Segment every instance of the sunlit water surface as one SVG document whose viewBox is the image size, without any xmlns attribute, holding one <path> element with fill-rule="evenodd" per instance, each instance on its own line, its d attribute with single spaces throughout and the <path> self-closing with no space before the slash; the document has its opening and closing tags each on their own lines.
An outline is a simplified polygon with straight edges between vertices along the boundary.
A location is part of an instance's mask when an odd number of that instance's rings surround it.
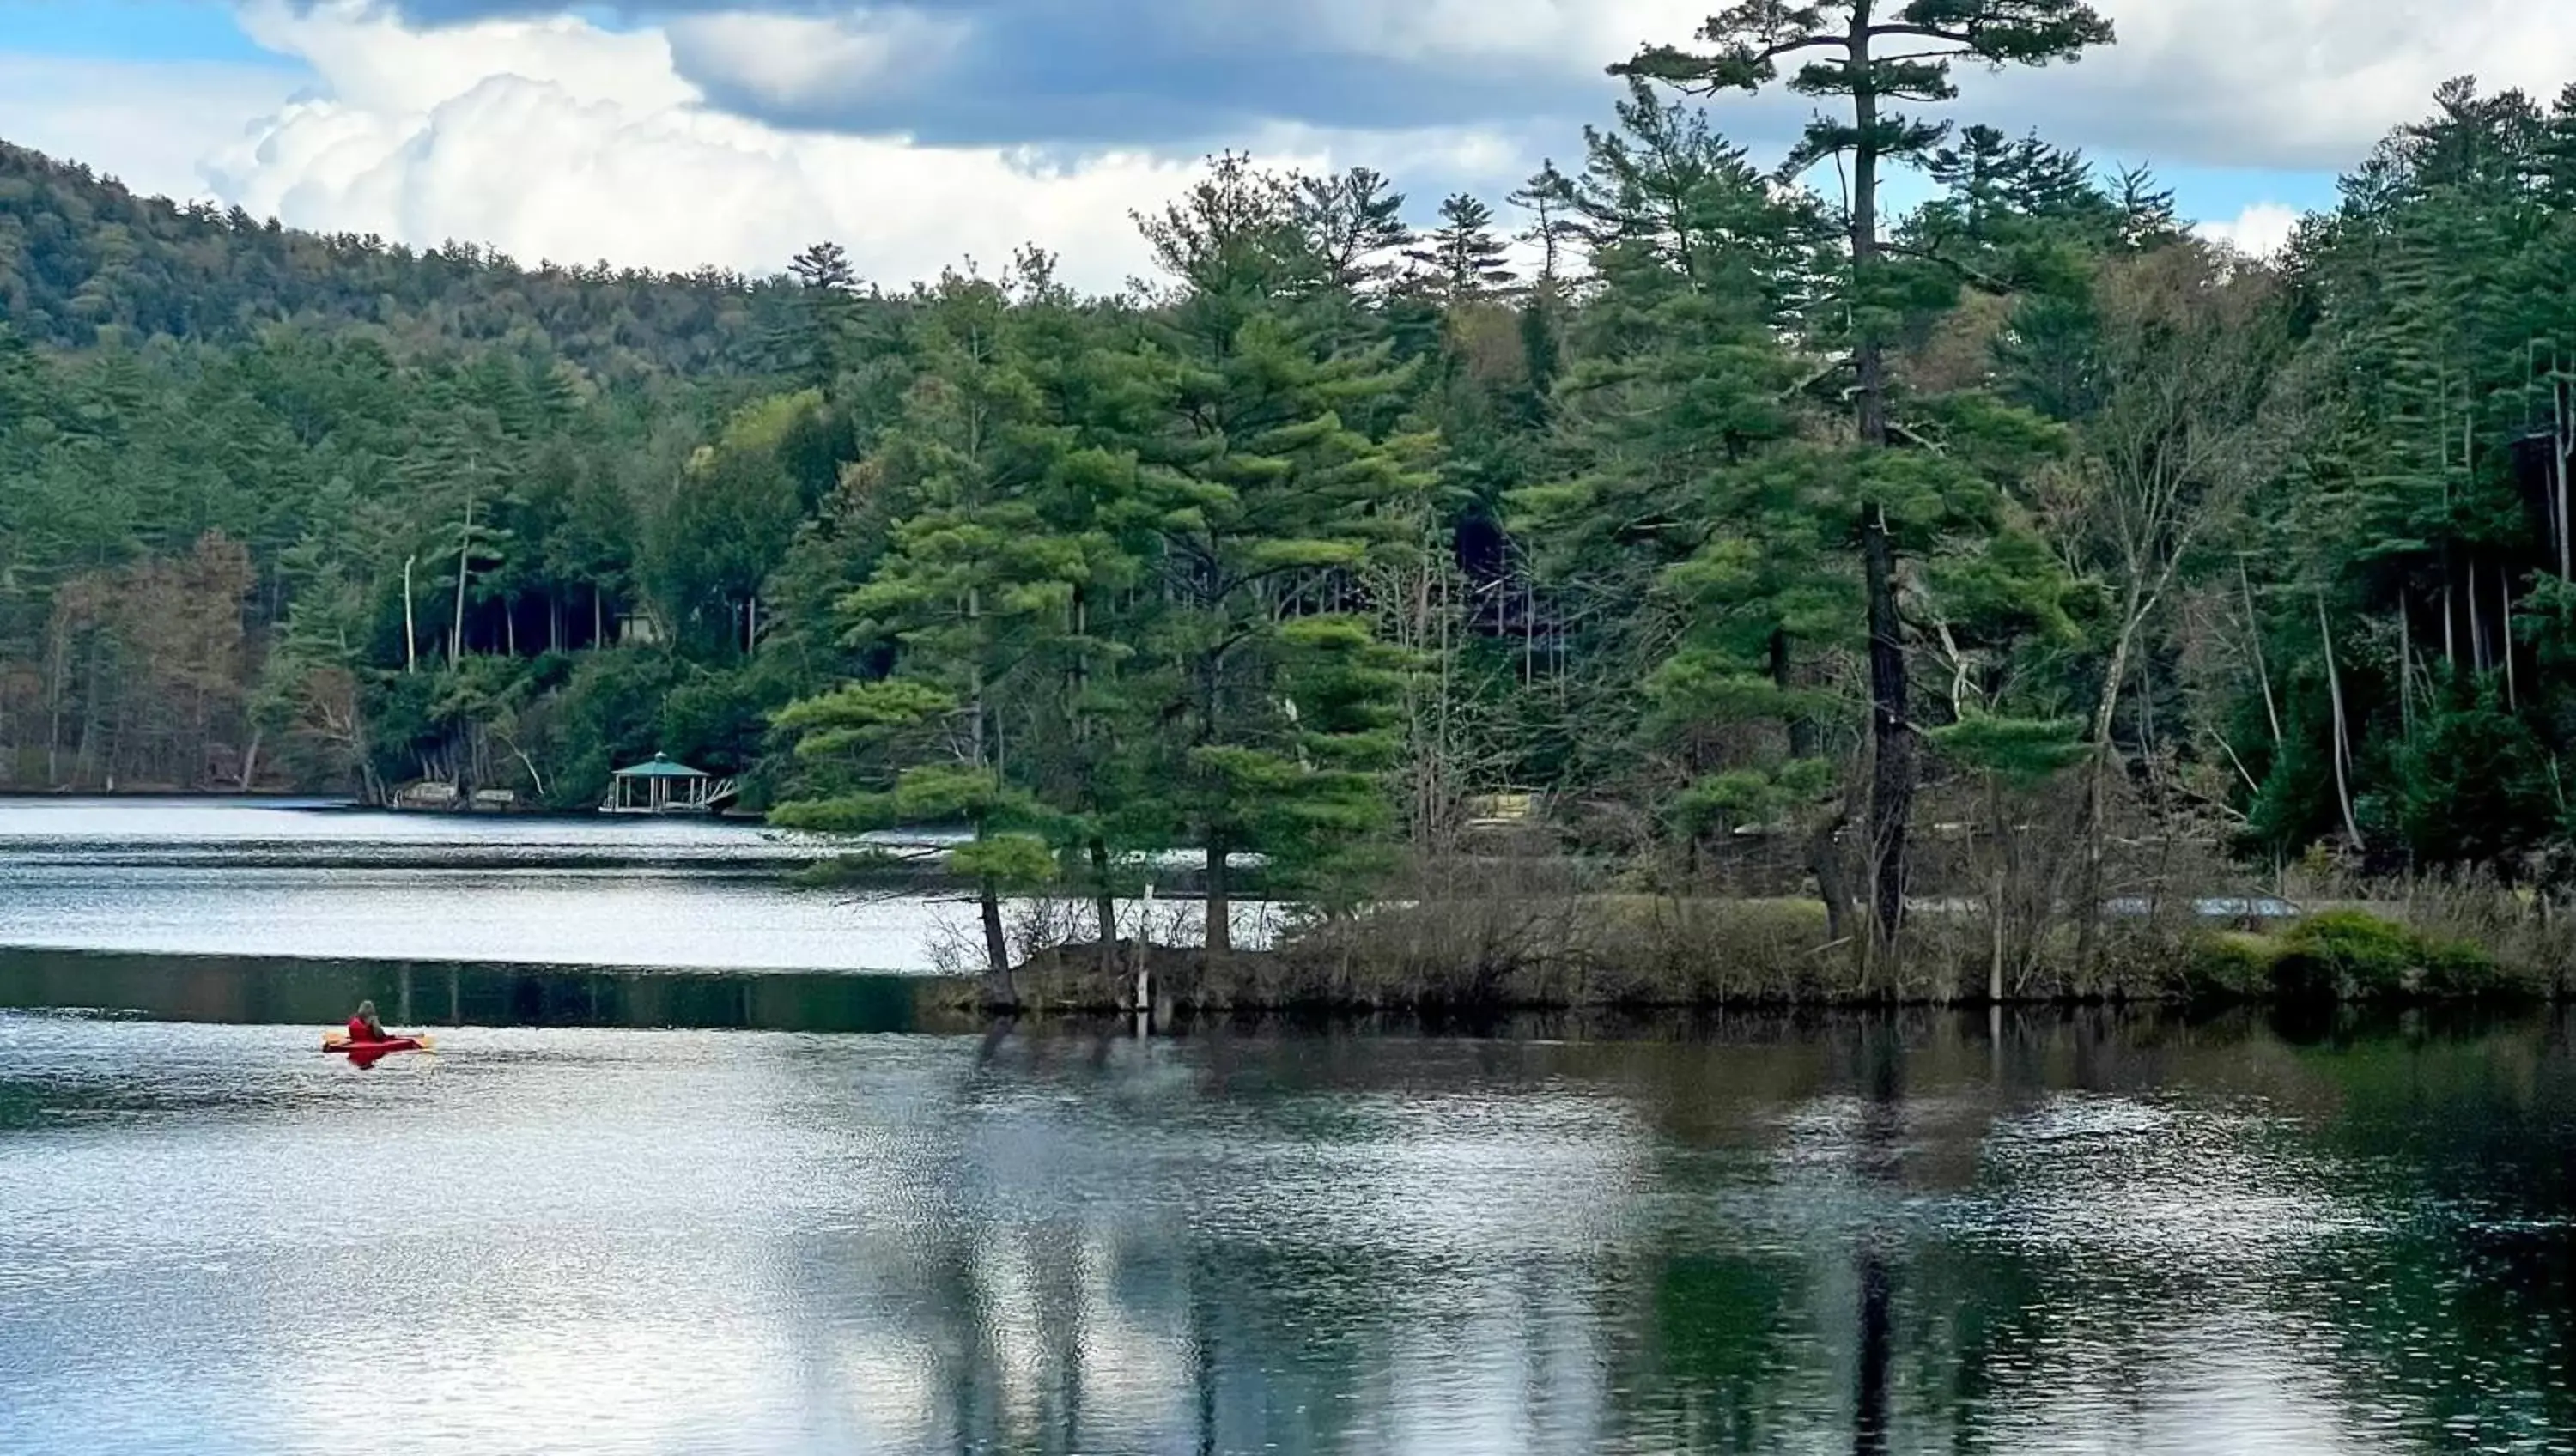
<svg viewBox="0 0 2576 1456">
<path fill-rule="evenodd" d="M 0 1450 L 35 1452 L 1693 1452 L 2292 1453 L 2576 1450 L 2569 1386 L 2571 1067 L 2561 1028 L 2541 1020 L 2435 1033 L 2396 1024 L 2313 1043 L 2250 1024 L 2188 1026 L 2079 1018 L 1844 1020 L 1736 1023 L 1651 1039 L 1560 1041 L 1232 1032 L 965 1037 L 458 1026 L 438 1055 L 356 1070 L 317 1051 L 313 1030 L 0 1012 Z"/>
<path fill-rule="evenodd" d="M 979 945 L 972 908 L 947 895 L 798 889 L 792 870 L 859 845 L 714 819 L 463 815 L 366 811 L 303 801 L 0 799 L 0 946 L 172 954 L 797 971 L 934 971 Z M 1159 938 L 1186 940 L 1199 933 L 1196 906 L 1166 902 L 1154 919 Z M 1245 905 L 1236 917 L 1238 943 L 1260 944 L 1273 923 L 1268 907 Z M 932 855 L 934 836 L 867 836 L 871 848 Z M 1122 910 L 1130 932 L 1142 906 Z"/>
</svg>

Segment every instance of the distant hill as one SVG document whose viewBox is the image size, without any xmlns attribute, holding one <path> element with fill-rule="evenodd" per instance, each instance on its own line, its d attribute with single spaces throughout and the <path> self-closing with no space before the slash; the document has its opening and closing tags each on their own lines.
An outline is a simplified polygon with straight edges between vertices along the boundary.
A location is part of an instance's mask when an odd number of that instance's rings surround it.
<svg viewBox="0 0 2576 1456">
<path fill-rule="evenodd" d="M 755 368 L 787 292 L 782 284 L 712 269 L 684 275 L 601 267 L 526 266 L 470 243 L 419 251 L 372 236 L 322 235 L 289 229 L 244 212 L 143 197 L 85 167 L 0 141 L 0 319 L 39 346 L 86 348 L 110 330 L 219 342 L 238 342 L 275 323 L 375 325 L 398 345 L 475 344 L 527 339 L 594 374 L 623 378 L 659 372 L 705 374 Z"/>
</svg>

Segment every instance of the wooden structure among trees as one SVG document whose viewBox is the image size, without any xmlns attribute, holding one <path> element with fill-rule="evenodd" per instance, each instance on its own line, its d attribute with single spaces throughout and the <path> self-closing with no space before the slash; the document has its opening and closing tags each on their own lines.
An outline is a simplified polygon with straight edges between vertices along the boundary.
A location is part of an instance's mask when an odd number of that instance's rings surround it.
<svg viewBox="0 0 2576 1456">
<path fill-rule="evenodd" d="M 712 814 L 729 786 L 721 784 L 710 774 L 657 753 L 649 762 L 614 772 L 612 793 L 600 809 L 606 814 Z"/>
</svg>

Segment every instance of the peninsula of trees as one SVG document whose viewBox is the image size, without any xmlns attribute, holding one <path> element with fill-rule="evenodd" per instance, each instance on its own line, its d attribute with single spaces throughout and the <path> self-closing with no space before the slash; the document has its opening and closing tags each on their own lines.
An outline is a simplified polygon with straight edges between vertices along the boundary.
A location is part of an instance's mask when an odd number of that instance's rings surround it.
<svg viewBox="0 0 2576 1456">
<path fill-rule="evenodd" d="M 2251 258 L 2192 235 L 2152 177 L 1970 122 L 1986 67 L 2076 62 L 2110 27 L 2073 0 L 1753 3 L 1715 19 L 1693 47 L 1638 52 L 1615 112 L 1506 198 L 1449 197 L 1424 231 L 1396 182 L 1365 168 L 1315 177 L 1229 155 L 1141 226 L 1159 275 L 1120 297 L 1079 296 L 1035 246 L 1002 271 L 875 287 L 829 242 L 770 279 L 532 267 L 466 246 L 422 252 L 136 197 L 80 168 L 0 147 L 0 789 L 350 789 L 374 796 L 425 779 L 565 808 L 597 803 L 612 768 L 662 751 L 742 780 L 748 804 L 801 827 L 967 826 L 953 869 L 985 890 L 992 959 L 1004 959 L 998 902 L 1024 890 L 1106 902 L 1144 854 L 1200 855 L 1213 940 L 1243 882 L 1333 911 L 1424 884 L 1424 866 L 1491 858 L 1496 800 L 1535 805 L 1521 838 L 1639 888 L 1821 900 L 1824 942 L 1894 951 L 1915 905 L 1985 906 L 1999 983 L 2075 904 L 2087 956 L 2100 908 L 2218 865 L 2256 879 L 2305 862 L 2384 881 L 2469 876 L 2546 905 L 2576 871 L 2566 752 L 2576 725 L 2576 89 L 2550 104 L 2457 81 L 2379 147 L 2279 257 Z M 1820 118 L 1782 163 L 1727 140 L 1723 93 L 1778 85 L 1812 96 Z M 1891 214 L 1883 182 L 1899 169 L 1927 176 L 1932 200 Z"/>
</svg>

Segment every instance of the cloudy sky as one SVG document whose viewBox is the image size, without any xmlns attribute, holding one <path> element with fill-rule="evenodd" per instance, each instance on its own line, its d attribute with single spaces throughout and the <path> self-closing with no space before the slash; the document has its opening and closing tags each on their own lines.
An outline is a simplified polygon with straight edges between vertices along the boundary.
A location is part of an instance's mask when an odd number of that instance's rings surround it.
<svg viewBox="0 0 2576 1456">
<path fill-rule="evenodd" d="M 1057 249 L 1075 280 L 1108 287 L 1143 266 L 1127 213 L 1171 195 L 1206 152 L 1232 147 L 1284 165 L 1379 167 L 1413 195 L 1420 213 L 1454 189 L 1498 200 L 1545 156 L 1576 157 L 1581 126 L 1605 119 L 1616 91 L 1601 69 L 1647 40 L 1685 41 L 1713 0 L 634 0 L 0 0 L 0 138 L 92 164 L 142 190 L 240 205 L 302 227 L 373 232 L 423 245 L 454 238 L 491 242 L 522 258 L 774 271 L 804 243 L 835 237 L 878 279 L 907 281 L 967 256 L 996 263 L 1028 239 Z M 2524 0 L 2096 0 L 2119 24 L 2123 43 L 2074 67 L 1994 78 L 1971 73 L 1959 115 L 2082 145 L 2102 160 L 2153 164 L 2195 219 L 2259 248 L 2277 241 L 2297 211 L 2330 203 L 2335 175 L 2458 73 L 2551 93 L 2576 76 L 2576 2 Z M 1778 101 L 1719 102 L 1722 127 L 1758 149 L 1778 145 L 1802 113 Z"/>
</svg>

